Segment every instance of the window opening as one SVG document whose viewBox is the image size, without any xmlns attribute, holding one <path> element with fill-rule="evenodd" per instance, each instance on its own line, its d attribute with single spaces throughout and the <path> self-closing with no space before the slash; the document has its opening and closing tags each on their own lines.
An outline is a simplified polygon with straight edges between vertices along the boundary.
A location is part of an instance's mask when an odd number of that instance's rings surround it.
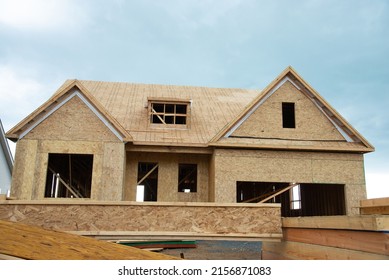
<svg viewBox="0 0 389 280">
<path fill-rule="evenodd" d="M 136 192 L 136 201 L 157 201 L 158 171 L 158 163 L 152 163 L 138 162 L 138 172 Z"/>
<path fill-rule="evenodd" d="M 295 104 L 293 103 L 282 102 L 282 114 L 283 128 L 295 128 Z"/>
<path fill-rule="evenodd" d="M 330 184 L 308 183 L 298 183 L 297 185 L 289 183 L 270 182 L 236 181 L 236 195 L 237 202 L 250 203 L 257 203 L 267 198 L 272 198 L 264 202 L 268 203 L 272 202 L 281 203 L 281 214 L 283 217 L 306 216 L 321 216 L 342 215 L 346 214 L 344 184 Z"/>
<path fill-rule="evenodd" d="M 93 159 L 93 155 L 79 154 L 58 154 L 50 153 L 48 159 L 48 165 L 46 178 L 45 197 L 52 198 L 90 198 L 91 194 Z"/>
<path fill-rule="evenodd" d="M 181 192 L 187 192 L 185 193 L 193 192 L 197 192 L 197 165 L 195 164 L 179 164 L 178 186 L 178 191 Z"/>
<path fill-rule="evenodd" d="M 151 104 L 150 119 L 151 124 L 162 124 L 185 125 L 187 124 L 188 110 L 188 104 L 162 103 L 156 103 L 152 102 Z"/>
</svg>

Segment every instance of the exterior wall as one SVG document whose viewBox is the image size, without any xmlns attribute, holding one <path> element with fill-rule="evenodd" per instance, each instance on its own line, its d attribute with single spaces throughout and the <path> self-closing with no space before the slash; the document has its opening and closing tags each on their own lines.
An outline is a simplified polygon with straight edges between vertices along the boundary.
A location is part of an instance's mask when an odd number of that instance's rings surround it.
<svg viewBox="0 0 389 280">
<path fill-rule="evenodd" d="M 136 191 L 138 172 L 138 162 L 154 162 L 159 164 L 158 169 L 158 201 L 171 202 L 208 202 L 209 166 L 209 155 L 184 154 L 164 153 L 153 153 L 127 152 L 126 179 L 124 194 L 124 200 L 132 201 L 136 201 Z M 178 192 L 178 167 L 179 163 L 197 164 L 197 193 L 188 193 Z"/>
<path fill-rule="evenodd" d="M 142 238 L 154 236 L 182 237 L 195 238 L 210 238 L 235 239 L 244 238 L 260 240 L 279 240 L 282 236 L 281 225 L 280 204 L 249 204 L 183 203 L 174 203 L 146 202 L 142 203 L 130 202 L 94 202 L 69 200 L 65 202 L 46 201 L 0 201 L 0 220 L 7 220 L 62 231 L 72 231 L 84 235 L 99 235 L 102 239 L 106 234 L 108 238 L 129 239 L 134 236 Z"/>
<path fill-rule="evenodd" d="M 44 198 L 48 158 L 49 153 L 93 154 L 93 168 L 91 194 L 91 200 L 121 200 L 124 177 L 125 149 L 124 145 L 78 97 L 74 97 L 32 130 L 22 139 L 17 142 L 12 184 L 11 195 L 19 199 L 35 200 Z"/>
<path fill-rule="evenodd" d="M 306 140 L 345 140 L 335 127 L 316 106 L 309 98 L 302 93 L 293 85 L 288 80 L 268 98 L 232 135 L 242 137 L 246 136 L 264 138 L 283 139 Z M 295 103 L 295 112 L 296 128 L 283 128 L 282 121 L 282 102 L 288 102 Z"/>
<path fill-rule="evenodd" d="M 366 198 L 363 155 L 357 154 L 335 153 L 319 153 L 309 152 L 237 150 L 218 149 L 215 152 L 214 166 L 215 170 L 215 202 L 236 202 L 236 181 L 286 182 L 313 183 L 322 183 L 345 184 L 346 210 L 348 215 L 358 214 L 359 201 Z"/>
</svg>

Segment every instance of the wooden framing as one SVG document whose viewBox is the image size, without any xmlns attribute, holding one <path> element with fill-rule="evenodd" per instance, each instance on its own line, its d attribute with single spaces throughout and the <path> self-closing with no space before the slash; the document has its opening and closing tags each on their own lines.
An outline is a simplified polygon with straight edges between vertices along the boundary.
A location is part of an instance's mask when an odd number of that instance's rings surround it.
<svg viewBox="0 0 389 280">
<path fill-rule="evenodd" d="M 283 233 L 283 239 L 289 241 L 313 244 L 324 246 L 328 246 L 345 249 L 361 251 L 365 252 L 385 255 L 389 255 L 389 233 L 373 231 L 344 230 L 330 229 L 318 229 L 284 228 Z"/>
<path fill-rule="evenodd" d="M 263 259 L 320 259 L 337 260 L 341 259 L 366 260 L 389 260 L 389 216 L 381 215 L 362 215 L 353 217 L 342 216 L 314 217 L 282 218 L 283 230 L 283 238 L 281 242 L 277 244 L 264 242 L 262 247 L 263 253 L 262 255 Z M 375 203 L 373 202 L 364 202 L 367 203 Z"/>
<path fill-rule="evenodd" d="M 365 216 L 343 216 L 313 217 L 307 217 L 285 218 L 282 219 L 283 227 L 286 228 L 309 228 L 332 229 L 342 229 L 367 231 L 389 231 L 389 216 L 381 215 L 367 215 Z"/>
<path fill-rule="evenodd" d="M 388 215 L 389 213 L 389 198 L 387 197 L 385 198 L 380 198 L 372 199 L 362 200 L 360 204 L 360 213 L 364 215 L 374 214 L 383 215 Z"/>
<path fill-rule="evenodd" d="M 13 140 L 18 140 L 16 161 L 11 195 L 18 199 L 41 200 L 43 196 L 48 164 L 48 154 L 53 153 L 86 154 L 93 155 L 92 183 L 90 201 L 135 201 L 135 188 L 151 173 L 138 177 L 138 163 L 143 162 L 157 163 L 159 173 L 157 202 L 178 203 L 236 203 L 237 182 L 242 181 L 286 183 L 297 182 L 304 184 L 339 184 L 344 188 L 344 195 L 333 195 L 345 200 L 345 214 L 354 215 L 359 213 L 359 201 L 366 197 L 363 153 L 374 151 L 374 147 L 353 128 L 291 67 L 287 68 L 263 90 L 228 89 L 163 85 L 153 85 L 69 80 L 46 102 L 9 131 L 6 135 Z M 190 193 L 177 192 L 179 164 L 194 164 L 198 166 L 197 191 Z M 166 112 L 166 106 L 162 111 L 153 110 L 152 102 L 160 104 L 186 104 L 186 125 L 171 125 L 160 116 Z M 284 102 L 293 103 L 296 111 L 294 128 L 282 128 L 282 106 Z M 163 124 L 150 124 L 151 115 L 156 115 Z M 277 211 L 273 211 L 271 220 L 278 221 L 279 217 Z M 154 228 L 155 232 L 171 232 L 175 230 Z M 183 205 L 178 204 L 169 209 L 174 212 Z M 168 110 L 170 114 L 176 116 L 177 110 Z M 196 231 L 185 229 L 191 234 Z M 150 205 L 142 204 L 145 209 Z M 249 209 L 248 204 L 241 204 Z"/>
</svg>

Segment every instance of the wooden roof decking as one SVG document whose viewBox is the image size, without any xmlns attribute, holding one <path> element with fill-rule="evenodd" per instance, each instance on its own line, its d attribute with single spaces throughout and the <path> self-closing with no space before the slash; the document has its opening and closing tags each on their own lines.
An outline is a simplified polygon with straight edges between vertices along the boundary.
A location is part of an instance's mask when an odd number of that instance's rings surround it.
<svg viewBox="0 0 389 280">
<path fill-rule="evenodd" d="M 134 143 L 145 144 L 164 144 L 187 145 L 206 146 L 213 137 L 225 126 L 241 111 L 246 107 L 253 98 L 260 93 L 256 90 L 213 88 L 185 86 L 135 84 L 112 82 L 78 81 L 89 90 L 93 95 L 131 135 L 134 139 Z M 188 128 L 177 128 L 151 127 L 149 123 L 148 110 L 147 106 L 148 98 L 162 98 L 180 100 L 191 100 L 190 117 L 190 123 Z"/>
<path fill-rule="evenodd" d="M 29 131 L 29 127 L 39 124 L 40 120 L 47 117 L 48 112 L 72 92 L 79 90 L 79 97 L 84 96 L 87 101 L 100 112 L 108 125 L 120 135 L 124 142 L 131 142 L 135 145 L 150 146 L 215 147 L 262 149 L 281 149 L 331 151 L 358 152 L 364 153 L 374 151 L 374 147 L 361 135 L 307 83 L 289 66 L 273 81 L 263 90 L 237 89 L 147 84 L 139 84 L 120 82 L 110 82 L 79 80 L 69 80 L 64 83 L 51 98 L 7 133 L 7 137 L 13 140 L 21 138 Z M 302 94 L 311 101 L 313 105 L 342 136 L 340 140 L 329 139 L 293 139 L 293 137 L 279 138 L 273 134 L 266 138 L 241 135 L 236 136 L 232 133 L 243 124 L 255 111 L 260 110 L 262 105 L 285 81 L 292 83 L 298 90 Z M 150 124 L 149 107 L 149 100 L 181 100 L 186 102 L 190 101 L 187 125 L 175 125 L 174 127 L 155 124 Z M 318 133 L 325 129 L 317 127 Z"/>
<path fill-rule="evenodd" d="M 173 260 L 177 258 L 162 254 L 150 252 L 144 250 L 122 245 L 98 240 L 91 238 L 63 232 L 44 229 L 43 228 L 19 223 L 0 220 L 0 259 L 19 259 L 42 260 Z"/>
</svg>

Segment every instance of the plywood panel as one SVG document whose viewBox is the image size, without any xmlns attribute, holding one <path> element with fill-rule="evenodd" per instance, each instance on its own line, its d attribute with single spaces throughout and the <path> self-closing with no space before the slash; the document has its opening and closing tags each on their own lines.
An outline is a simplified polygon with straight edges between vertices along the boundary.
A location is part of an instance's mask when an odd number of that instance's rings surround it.
<svg viewBox="0 0 389 280">
<path fill-rule="evenodd" d="M 126 175 L 126 183 L 124 193 L 125 200 L 130 200 L 135 201 L 136 193 L 137 175 L 139 162 L 149 162 L 158 163 L 158 201 L 175 202 L 208 202 L 209 166 L 210 156 L 208 155 L 183 154 L 175 153 L 149 153 L 127 152 Z M 197 164 L 197 192 L 188 194 L 178 192 L 178 167 L 180 163 L 189 164 Z"/>
<path fill-rule="evenodd" d="M 20 199 L 31 199 L 33 187 L 34 187 L 34 177 L 36 166 L 36 161 L 38 146 L 38 140 L 29 140 L 23 139 L 18 141 L 16 147 L 15 164 L 13 170 L 11 192 L 11 196 Z"/>
<path fill-rule="evenodd" d="M 46 202 L 35 203 L 11 201 L 0 203 L 0 219 L 23 222 L 27 224 L 40 226 L 50 229 L 65 231 L 102 232 L 102 231 L 149 232 L 152 236 L 153 232 L 176 232 L 205 235 L 217 235 L 222 236 L 226 235 L 275 238 L 277 239 L 281 237 L 280 205 L 266 204 L 249 205 L 245 204 L 219 204 L 205 203 L 201 204 L 193 203 L 167 203 L 163 204 L 155 203 L 107 203 L 102 204 L 98 202 L 67 202 L 70 200 L 47 200 Z"/>
<path fill-rule="evenodd" d="M 303 140 L 310 140 L 345 141 L 342 135 L 338 132 L 336 128 L 312 101 L 289 82 L 286 82 L 278 89 L 232 134 L 232 136 L 245 137 L 271 138 L 276 139 Z M 296 128 L 283 128 L 282 121 L 282 102 L 288 102 L 295 103 Z M 291 146 L 294 145 L 292 140 Z"/>
<path fill-rule="evenodd" d="M 296 182 L 300 183 L 345 184 L 346 210 L 348 215 L 353 215 L 358 214 L 359 201 L 366 198 L 366 194 L 363 163 L 363 156 L 359 155 L 353 155 L 342 153 L 323 153 L 303 152 L 281 151 L 245 150 L 217 149 L 215 152 L 215 201 L 220 202 L 236 202 L 236 182 L 241 181 L 264 182 Z"/>
<path fill-rule="evenodd" d="M 122 245 L 96 240 L 92 238 L 84 237 L 62 232 L 48 230 L 38 227 L 23 224 L 4 221 L 0 220 L 0 254 L 16 258 L 38 260 L 167 260 L 176 258 L 169 256 Z"/>
<path fill-rule="evenodd" d="M 122 196 L 124 180 L 125 153 L 125 149 L 123 143 L 116 143 L 108 142 L 104 144 L 102 174 L 101 183 L 99 187 L 100 191 L 99 200 L 111 200 L 118 201 L 122 200 Z"/>
<path fill-rule="evenodd" d="M 83 103 L 79 97 L 75 96 L 28 133 L 25 137 L 26 139 L 55 140 L 68 140 L 73 141 L 78 140 L 89 141 L 87 140 L 98 141 L 114 141 L 118 142 L 119 140 L 97 116 Z"/>
</svg>

